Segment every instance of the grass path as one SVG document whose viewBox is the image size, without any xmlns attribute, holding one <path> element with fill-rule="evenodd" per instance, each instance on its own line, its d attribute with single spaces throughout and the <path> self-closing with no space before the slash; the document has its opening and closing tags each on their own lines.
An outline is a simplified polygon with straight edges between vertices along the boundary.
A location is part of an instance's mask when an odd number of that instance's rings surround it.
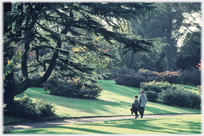
<svg viewBox="0 0 204 136">
<path fill-rule="evenodd" d="M 11 133 L 18 134 L 52 134 L 56 133 L 61 134 L 114 134 L 152 134 L 197 134 L 201 133 L 201 115 L 197 114 L 176 114 L 172 115 L 147 115 L 142 118 L 134 119 L 134 116 L 128 116 L 106 117 L 98 117 L 88 118 L 68 119 L 60 120 L 43 122 L 14 125 Z"/>
</svg>

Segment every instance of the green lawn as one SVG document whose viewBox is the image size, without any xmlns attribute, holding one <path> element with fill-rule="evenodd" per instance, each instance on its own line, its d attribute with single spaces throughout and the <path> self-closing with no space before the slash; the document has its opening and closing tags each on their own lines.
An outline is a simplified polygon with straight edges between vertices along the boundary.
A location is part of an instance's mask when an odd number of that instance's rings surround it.
<svg viewBox="0 0 204 136">
<path fill-rule="evenodd" d="M 50 102 L 54 104 L 56 109 L 55 116 L 50 118 L 60 118 L 77 117 L 100 116 L 110 116 L 127 115 L 131 115 L 130 108 L 132 103 L 133 103 L 135 95 L 139 95 L 140 89 L 138 88 L 129 87 L 118 85 L 117 86 L 113 80 L 102 80 L 98 82 L 103 85 L 102 86 L 104 89 L 101 94 L 101 95 L 98 100 L 95 100 L 81 99 L 64 97 L 51 95 L 46 92 L 41 88 L 30 88 L 28 89 L 23 93 L 17 96 L 18 97 L 23 97 L 25 93 L 26 94 L 30 97 L 34 98 L 45 99 Z M 165 105 L 149 102 L 148 102 L 145 110 L 145 114 L 166 114 L 189 113 L 201 113 L 201 110 L 195 109 L 185 108 Z M 5 115 L 4 119 L 4 123 L 8 123 L 12 121 L 8 119 Z M 18 121 L 17 119 L 13 122 Z"/>
<path fill-rule="evenodd" d="M 127 120 L 107 121 L 90 123 L 78 124 L 68 125 L 64 125 L 53 127 L 43 128 L 29 129 L 25 129 L 13 131 L 10 133 L 15 134 L 201 134 L 201 115 L 187 115 L 183 116 L 177 116 L 167 117 L 155 118 L 131 119 Z"/>
</svg>

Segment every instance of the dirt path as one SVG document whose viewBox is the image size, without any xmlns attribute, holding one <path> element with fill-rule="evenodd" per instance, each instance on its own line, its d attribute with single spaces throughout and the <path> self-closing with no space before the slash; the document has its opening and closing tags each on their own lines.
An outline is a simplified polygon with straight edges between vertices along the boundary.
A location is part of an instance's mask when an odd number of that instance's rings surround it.
<svg viewBox="0 0 204 136">
<path fill-rule="evenodd" d="M 4 128 L 14 130 L 22 129 L 39 128 L 49 127 L 61 125 L 65 125 L 74 124 L 85 123 L 92 122 L 103 121 L 116 120 L 133 119 L 134 119 L 134 115 L 129 115 L 131 116 L 122 116 L 106 117 L 96 117 L 84 118 L 66 119 L 62 119 L 51 121 L 42 122 L 30 123 L 21 123 L 14 125 L 5 125 Z M 161 117 L 174 116 L 191 115 L 199 115 L 197 114 L 169 114 L 165 115 L 144 115 L 143 119 L 144 118 L 152 118 Z M 136 118 L 140 120 L 142 118 Z"/>
</svg>

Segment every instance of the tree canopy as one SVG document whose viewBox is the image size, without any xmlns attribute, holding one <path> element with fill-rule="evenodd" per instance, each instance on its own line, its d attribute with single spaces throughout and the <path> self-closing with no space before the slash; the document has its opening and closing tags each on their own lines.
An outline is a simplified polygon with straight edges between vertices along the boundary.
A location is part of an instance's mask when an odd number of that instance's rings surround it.
<svg viewBox="0 0 204 136">
<path fill-rule="evenodd" d="M 84 79 L 92 80 L 93 74 L 94 66 L 90 64 L 80 62 L 80 57 L 84 57 L 84 54 L 88 52 L 97 56 L 106 56 L 111 57 L 111 54 L 101 49 L 101 45 L 95 43 L 95 38 L 99 36 L 103 38 L 107 43 L 114 45 L 113 40 L 124 44 L 123 51 L 126 52 L 131 50 L 135 52 L 143 50 L 148 50 L 152 48 L 156 39 L 152 40 L 140 39 L 135 36 L 116 31 L 113 30 L 120 28 L 119 23 L 127 20 L 131 20 L 140 17 L 154 9 L 154 3 L 117 3 L 119 2 L 109 3 L 105 2 L 89 3 L 74 2 L 66 3 L 24 3 L 18 2 L 16 3 L 4 3 L 4 73 L 4 102 L 12 101 L 14 96 L 21 93 L 30 87 L 34 87 L 46 81 L 54 70 L 58 71 L 60 73 L 70 77 L 75 76 L 79 76 Z M 23 81 L 17 84 L 13 84 L 13 69 L 14 65 L 19 65 L 22 73 Z M 41 77 L 34 79 L 30 76 L 36 72 L 40 72 L 43 73 Z M 33 58 L 30 61 L 29 56 L 30 52 L 34 54 Z M 73 50 L 77 47 L 80 50 Z M 16 52 L 12 52 L 17 48 Z"/>
</svg>

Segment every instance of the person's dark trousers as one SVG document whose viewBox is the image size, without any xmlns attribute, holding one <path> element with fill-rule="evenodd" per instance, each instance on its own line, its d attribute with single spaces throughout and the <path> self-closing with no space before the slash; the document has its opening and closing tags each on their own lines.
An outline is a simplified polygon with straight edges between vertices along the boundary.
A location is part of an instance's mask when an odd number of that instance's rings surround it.
<svg viewBox="0 0 204 136">
<path fill-rule="evenodd" d="M 138 117 L 137 111 L 138 113 L 138 108 L 134 108 L 135 118 Z"/>
<path fill-rule="evenodd" d="M 145 107 L 141 107 L 140 106 L 139 111 L 141 118 L 143 118 Z"/>
</svg>

